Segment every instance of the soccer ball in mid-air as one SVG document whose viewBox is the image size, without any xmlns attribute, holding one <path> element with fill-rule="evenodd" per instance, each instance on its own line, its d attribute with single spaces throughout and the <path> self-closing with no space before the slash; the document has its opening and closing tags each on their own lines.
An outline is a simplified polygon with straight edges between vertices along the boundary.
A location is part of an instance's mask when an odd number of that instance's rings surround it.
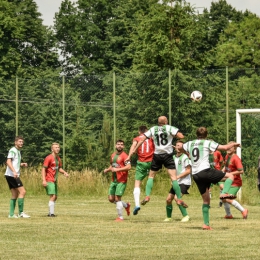
<svg viewBox="0 0 260 260">
<path fill-rule="evenodd" d="M 192 101 L 197 102 L 201 101 L 202 97 L 202 93 L 200 91 L 196 90 L 192 92 L 190 98 L 191 96 Z"/>
</svg>

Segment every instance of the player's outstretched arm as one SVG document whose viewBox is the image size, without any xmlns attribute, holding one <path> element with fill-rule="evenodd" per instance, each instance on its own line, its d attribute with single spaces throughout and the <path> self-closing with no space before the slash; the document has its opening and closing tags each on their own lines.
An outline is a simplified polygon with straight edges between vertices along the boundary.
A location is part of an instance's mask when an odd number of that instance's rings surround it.
<svg viewBox="0 0 260 260">
<path fill-rule="evenodd" d="M 224 145 L 219 145 L 217 149 L 218 150 L 224 150 L 225 151 L 231 149 L 233 147 L 238 148 L 236 147 L 240 147 L 240 144 L 238 143 L 232 143 Z"/>
</svg>

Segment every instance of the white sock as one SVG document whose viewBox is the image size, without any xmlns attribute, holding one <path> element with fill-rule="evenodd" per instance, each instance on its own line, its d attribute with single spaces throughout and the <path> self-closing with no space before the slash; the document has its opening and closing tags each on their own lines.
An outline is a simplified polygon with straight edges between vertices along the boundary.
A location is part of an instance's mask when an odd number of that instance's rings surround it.
<svg viewBox="0 0 260 260">
<path fill-rule="evenodd" d="M 222 203 L 224 204 L 224 208 L 227 216 L 231 216 L 230 205 L 229 203 L 225 202 L 226 203 Z"/>
<path fill-rule="evenodd" d="M 135 206 L 138 207 L 140 207 L 140 195 L 141 191 L 140 193 L 140 187 L 135 187 L 133 193 L 135 202 Z"/>
<path fill-rule="evenodd" d="M 126 203 L 123 201 L 121 201 L 124 208 L 128 207 L 127 206 L 127 203 Z"/>
<path fill-rule="evenodd" d="M 122 212 L 123 210 L 123 206 L 122 201 L 118 201 L 117 203 L 116 201 L 116 207 L 118 214 L 118 215 L 122 220 L 123 218 Z"/>
<path fill-rule="evenodd" d="M 55 202 L 53 201 L 49 201 L 49 212 L 50 214 L 54 214 L 54 212 Z"/>
<path fill-rule="evenodd" d="M 241 212 L 245 211 L 244 210 L 244 209 L 240 204 L 238 201 L 234 200 L 233 199 L 232 204 L 233 206 Z"/>
</svg>

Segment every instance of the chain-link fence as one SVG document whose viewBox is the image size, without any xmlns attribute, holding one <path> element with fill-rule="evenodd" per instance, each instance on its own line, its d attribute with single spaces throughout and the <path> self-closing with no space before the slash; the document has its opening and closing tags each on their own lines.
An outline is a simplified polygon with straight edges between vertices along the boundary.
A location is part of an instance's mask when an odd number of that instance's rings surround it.
<svg viewBox="0 0 260 260">
<path fill-rule="evenodd" d="M 134 73 L 78 76 L 74 78 L 67 78 L 63 77 L 36 79 L 17 79 L 6 81 L 0 81 L 1 142 L 0 157 L 1 164 L 5 162 L 7 153 L 13 143 L 15 134 L 23 135 L 25 139 L 23 151 L 23 158 L 31 165 L 39 165 L 50 151 L 51 142 L 60 142 L 62 149 L 61 153 L 66 168 L 81 169 L 88 167 L 100 169 L 108 164 L 109 157 L 114 148 L 115 139 L 122 138 L 126 143 L 127 152 L 140 125 L 145 125 L 149 127 L 156 125 L 158 116 L 165 115 L 169 118 L 169 122 L 180 129 L 185 135 L 187 140 L 195 137 L 195 131 L 198 126 L 206 126 L 209 131 L 209 137 L 221 143 L 236 139 L 236 131 L 235 110 L 243 108 L 259 108 L 259 94 L 260 70 L 252 69 L 224 69 L 222 70 L 187 71 L 164 71 L 153 73 Z M 245 166 L 257 166 L 258 150 L 260 140 L 258 132 L 260 122 L 259 117 L 248 115 L 242 115 L 242 159 Z M 204 94 L 201 103 L 191 102 L 190 93 L 194 90 L 199 90 Z"/>
</svg>

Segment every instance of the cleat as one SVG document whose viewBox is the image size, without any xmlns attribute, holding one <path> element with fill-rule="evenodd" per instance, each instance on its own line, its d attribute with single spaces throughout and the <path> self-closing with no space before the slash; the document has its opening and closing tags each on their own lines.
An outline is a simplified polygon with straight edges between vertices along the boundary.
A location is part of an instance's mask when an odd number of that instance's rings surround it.
<svg viewBox="0 0 260 260">
<path fill-rule="evenodd" d="M 114 220 L 117 222 L 120 222 L 124 221 L 122 218 L 118 217 Z"/>
<path fill-rule="evenodd" d="M 221 200 L 219 203 L 219 207 L 222 207 L 223 203 Z"/>
<path fill-rule="evenodd" d="M 133 211 L 133 215 L 137 215 L 139 210 L 140 210 L 140 207 L 135 207 Z"/>
<path fill-rule="evenodd" d="M 226 219 L 233 219 L 233 216 L 231 215 L 227 215 L 223 217 Z"/>
<path fill-rule="evenodd" d="M 131 215 L 130 214 L 130 204 L 131 203 L 127 202 L 127 207 L 125 209 L 127 213 L 127 216 Z"/>
<path fill-rule="evenodd" d="M 237 197 L 235 195 L 231 194 L 223 193 L 225 194 L 221 194 L 219 198 L 222 199 L 234 199 Z"/>
<path fill-rule="evenodd" d="M 147 195 L 143 201 L 141 201 L 141 205 L 145 205 L 150 201 L 150 197 L 148 196 Z"/>
<path fill-rule="evenodd" d="M 14 214 L 14 215 L 11 216 L 10 214 L 8 217 L 9 218 L 18 218 L 18 216 Z"/>
<path fill-rule="evenodd" d="M 181 219 L 181 222 L 188 222 L 190 219 L 191 218 L 187 215 L 185 216 Z"/>
<path fill-rule="evenodd" d="M 18 218 L 30 218 L 30 216 L 23 212 L 21 212 L 18 216 Z"/>
<path fill-rule="evenodd" d="M 56 217 L 56 215 L 54 214 L 48 214 L 47 217 Z"/>
<path fill-rule="evenodd" d="M 178 204 L 176 205 L 183 206 L 184 208 L 188 208 L 188 206 L 183 200 L 179 199 L 178 199 L 176 203 Z"/>
<path fill-rule="evenodd" d="M 202 228 L 204 230 L 214 230 L 209 226 L 204 224 Z"/>
<path fill-rule="evenodd" d="M 164 222 L 168 222 L 172 221 L 172 218 L 168 218 L 164 219 Z"/>
<path fill-rule="evenodd" d="M 247 219 L 248 215 L 248 209 L 245 209 L 242 213 L 243 219 Z"/>
</svg>

